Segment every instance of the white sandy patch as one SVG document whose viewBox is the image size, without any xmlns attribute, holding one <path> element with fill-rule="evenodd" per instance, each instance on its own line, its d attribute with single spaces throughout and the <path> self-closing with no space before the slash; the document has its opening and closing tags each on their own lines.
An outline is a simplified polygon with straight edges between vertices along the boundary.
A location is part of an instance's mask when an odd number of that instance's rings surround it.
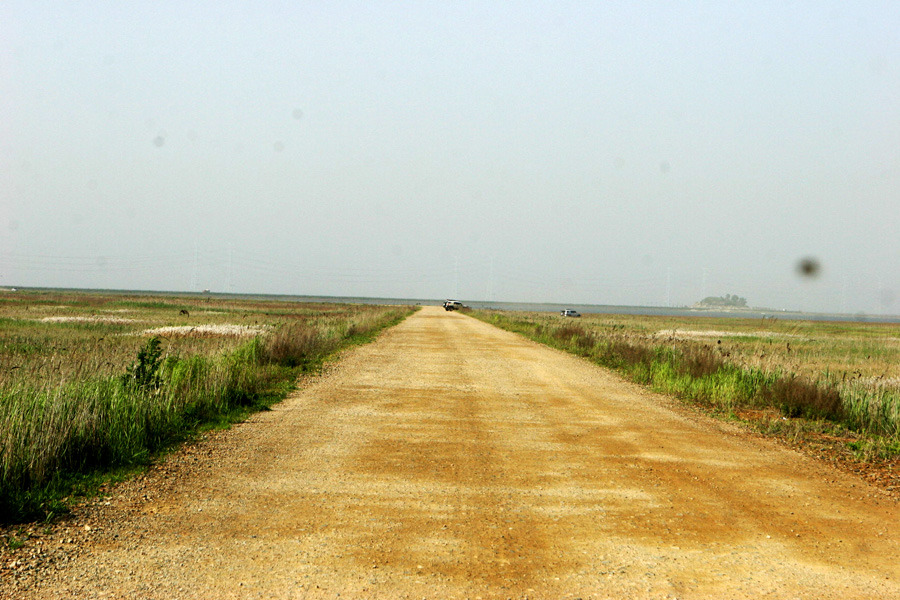
<svg viewBox="0 0 900 600">
<path fill-rule="evenodd" d="M 799 336 L 795 334 L 762 331 L 752 332 L 742 332 L 707 330 L 661 330 L 654 335 L 657 337 L 673 337 L 679 339 L 686 339 L 702 337 L 716 338 L 727 337 L 767 337 L 771 338 L 780 337 L 787 337 L 794 338 Z"/>
<path fill-rule="evenodd" d="M 124 324 L 137 322 L 133 319 L 123 318 L 122 317 L 102 316 L 54 316 L 52 317 L 45 317 L 38 320 L 41 322 L 77 322 L 96 323 L 119 324 Z"/>
<path fill-rule="evenodd" d="M 208 324 L 204 325 L 184 326 L 168 326 L 149 329 L 142 331 L 140 335 L 176 335 L 189 336 L 198 335 L 251 336 L 257 335 L 265 331 L 265 327 L 231 324 Z"/>
</svg>

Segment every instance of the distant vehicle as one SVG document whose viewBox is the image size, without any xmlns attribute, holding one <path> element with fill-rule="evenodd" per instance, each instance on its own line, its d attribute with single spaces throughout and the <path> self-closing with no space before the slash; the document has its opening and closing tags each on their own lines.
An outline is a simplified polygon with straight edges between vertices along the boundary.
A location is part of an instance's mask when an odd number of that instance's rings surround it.
<svg viewBox="0 0 900 600">
<path fill-rule="evenodd" d="M 446 300 L 443 304 L 444 310 L 448 311 L 458 310 L 465 307 L 460 301 L 452 300 Z"/>
<path fill-rule="evenodd" d="M 560 312 L 561 316 L 572 317 L 581 317 L 580 313 L 574 310 L 570 309 L 565 309 Z"/>
</svg>

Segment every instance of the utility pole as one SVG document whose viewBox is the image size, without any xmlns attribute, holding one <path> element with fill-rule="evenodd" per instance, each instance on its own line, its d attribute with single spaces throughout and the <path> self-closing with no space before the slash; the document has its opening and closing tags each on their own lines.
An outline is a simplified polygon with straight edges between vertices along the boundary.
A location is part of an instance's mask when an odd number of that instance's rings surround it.
<svg viewBox="0 0 900 600">
<path fill-rule="evenodd" d="M 666 291 L 666 306 L 669 307 L 671 306 L 671 267 L 667 267 Z"/>
<path fill-rule="evenodd" d="M 233 293 L 234 289 L 233 280 L 233 257 L 234 253 L 232 244 L 229 244 L 229 256 L 228 271 L 227 278 L 226 291 Z"/>
<path fill-rule="evenodd" d="M 194 249 L 193 269 L 190 287 L 190 291 L 198 291 L 199 285 L 199 245 L 195 240 Z"/>
<path fill-rule="evenodd" d="M 849 283 L 848 277 L 845 273 L 843 280 L 843 284 L 841 296 L 841 310 L 840 308 L 842 314 L 846 314 L 846 299 Z"/>
<path fill-rule="evenodd" d="M 493 303 L 494 289 L 494 255 L 491 255 L 490 267 L 489 278 L 489 287 L 488 300 Z"/>
</svg>

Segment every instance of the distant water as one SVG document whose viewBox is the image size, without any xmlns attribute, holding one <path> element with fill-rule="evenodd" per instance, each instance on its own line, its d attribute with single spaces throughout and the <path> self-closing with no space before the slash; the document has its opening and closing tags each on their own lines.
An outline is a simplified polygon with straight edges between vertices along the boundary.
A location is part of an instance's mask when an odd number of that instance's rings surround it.
<svg viewBox="0 0 900 600">
<path fill-rule="evenodd" d="M 758 309 L 721 310 L 684 307 L 628 306 L 607 305 L 470 301 L 462 299 L 463 303 L 473 308 L 498 310 L 557 313 L 564 309 L 574 309 L 583 314 L 613 314 L 752 319 L 772 318 L 790 320 L 833 321 L 891 323 L 900 323 L 900 315 L 844 314 L 815 313 Z M 201 297 L 268 301 L 346 303 L 388 305 L 441 305 L 444 300 L 439 299 L 353 297 L 256 294 L 236 294 L 212 292 L 170 292 L 135 290 L 106 290 L 39 288 L 18 288 L 22 290 L 68 292 L 87 292 L 131 295 Z"/>
<path fill-rule="evenodd" d="M 557 304 L 493 303 L 473 302 L 467 304 L 475 308 L 482 308 L 517 311 L 553 312 L 557 313 L 563 309 L 573 309 L 583 314 L 614 314 L 714 318 L 800 320 L 893 323 L 900 323 L 900 315 L 838 314 L 816 313 L 759 309 L 719 310 L 715 309 L 701 309 L 686 307 L 623 306 L 609 305 L 587 305 L 577 304 L 567 305 Z"/>
<path fill-rule="evenodd" d="M 564 309 L 574 309 L 583 314 L 615 314 L 748 319 L 765 319 L 861 322 L 900 323 L 900 315 L 834 314 L 754 309 L 723 310 L 682 307 L 627 306 L 607 305 L 532 303 L 471 301 L 461 300 L 465 305 L 478 309 L 557 313 Z M 401 299 L 379 298 L 286 296 L 277 298 L 292 301 L 329 302 L 341 302 L 371 304 L 392 304 L 441 305 L 444 300 L 432 299 Z"/>
</svg>

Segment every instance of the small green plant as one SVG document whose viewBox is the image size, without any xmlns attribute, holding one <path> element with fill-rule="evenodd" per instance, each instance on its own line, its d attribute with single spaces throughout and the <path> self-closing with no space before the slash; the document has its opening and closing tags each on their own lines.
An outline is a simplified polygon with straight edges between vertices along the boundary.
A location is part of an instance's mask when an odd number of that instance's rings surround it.
<svg viewBox="0 0 900 600">
<path fill-rule="evenodd" d="M 159 369 L 161 362 L 162 350 L 159 336 L 152 336 L 138 352 L 137 361 L 126 369 L 126 373 L 123 376 L 123 382 L 126 386 L 146 391 L 159 389 L 160 383 Z"/>
</svg>

